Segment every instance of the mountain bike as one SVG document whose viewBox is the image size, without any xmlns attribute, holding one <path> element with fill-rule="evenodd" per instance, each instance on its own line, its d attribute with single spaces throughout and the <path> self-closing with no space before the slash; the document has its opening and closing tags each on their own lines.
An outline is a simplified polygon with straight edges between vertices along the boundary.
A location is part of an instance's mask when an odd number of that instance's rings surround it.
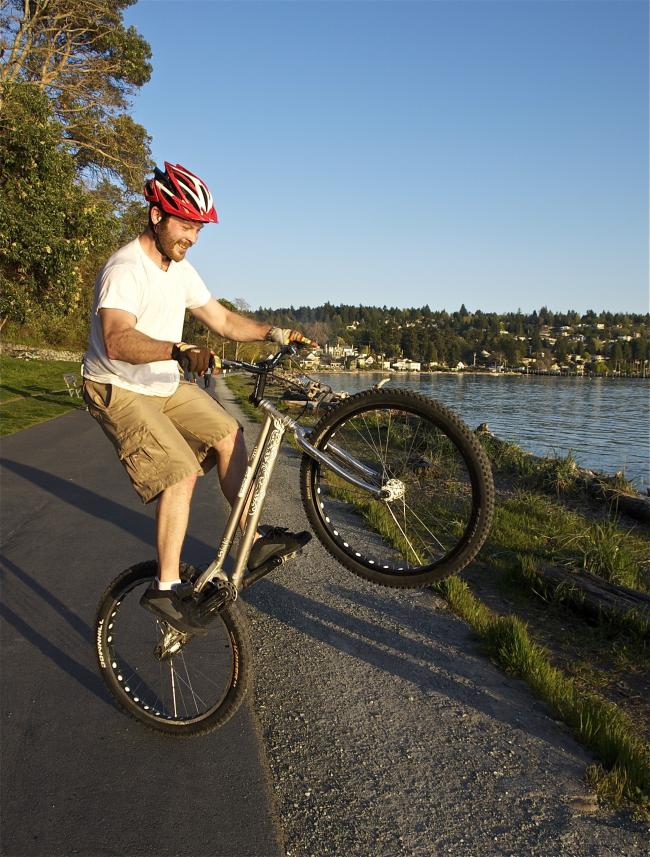
<svg viewBox="0 0 650 857">
<path fill-rule="evenodd" d="M 335 392 L 331 387 L 279 364 L 297 351 L 288 345 L 266 360 L 255 363 L 224 359 L 222 367 L 251 374 L 254 385 L 250 400 L 264 417 L 237 499 L 228 517 L 215 559 L 201 570 L 183 564 L 180 577 L 193 583 L 194 598 L 209 630 L 206 635 L 184 634 L 141 608 L 138 600 L 157 572 L 156 560 L 139 563 L 120 574 L 103 594 L 97 613 L 96 644 L 100 672 L 110 692 L 125 711 L 148 726 L 174 736 L 202 735 L 224 724 L 238 710 L 250 683 L 253 651 L 238 594 L 284 562 L 276 556 L 251 572 L 246 564 L 283 437 L 288 431 L 303 454 L 299 474 L 301 497 L 310 525 L 321 544 L 345 568 L 368 581 L 394 588 L 424 587 L 462 570 L 476 556 L 487 536 L 493 515 L 494 491 L 490 464 L 476 436 L 447 406 L 414 392 L 380 385 L 353 395 Z M 303 413 L 296 419 L 264 393 L 270 383 L 280 384 L 304 401 Z M 236 546 L 240 520 L 245 512 L 245 525 Z"/>
</svg>

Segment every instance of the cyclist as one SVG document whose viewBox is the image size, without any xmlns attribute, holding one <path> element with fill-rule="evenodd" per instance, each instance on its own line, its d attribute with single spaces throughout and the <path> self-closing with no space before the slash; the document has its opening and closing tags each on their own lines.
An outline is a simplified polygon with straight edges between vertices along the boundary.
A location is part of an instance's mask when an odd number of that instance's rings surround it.
<svg viewBox="0 0 650 857">
<path fill-rule="evenodd" d="M 183 632 L 204 633 L 191 596 L 191 585 L 181 583 L 179 572 L 180 556 L 188 522 L 191 499 L 196 479 L 216 465 L 222 492 L 232 506 L 247 468 L 247 453 L 240 425 L 199 385 L 180 381 L 178 360 L 188 372 L 203 375 L 212 363 L 218 372 L 219 360 L 210 349 L 181 341 L 185 309 L 214 332 L 231 340 L 317 345 L 298 331 L 274 327 L 229 311 L 212 296 L 197 272 L 185 258 L 205 224 L 219 222 L 212 197 L 204 182 L 181 165 L 165 162 L 165 171 L 157 169 L 143 191 L 149 206 L 147 229 L 109 258 L 96 279 L 90 339 L 83 366 L 84 398 L 90 412 L 112 443 L 136 491 L 144 503 L 156 500 L 156 544 L 159 575 L 141 598 L 141 604 Z M 249 568 L 255 568 L 273 556 L 288 556 L 300 548 L 309 534 L 265 527 L 258 533 L 249 558 Z"/>
</svg>

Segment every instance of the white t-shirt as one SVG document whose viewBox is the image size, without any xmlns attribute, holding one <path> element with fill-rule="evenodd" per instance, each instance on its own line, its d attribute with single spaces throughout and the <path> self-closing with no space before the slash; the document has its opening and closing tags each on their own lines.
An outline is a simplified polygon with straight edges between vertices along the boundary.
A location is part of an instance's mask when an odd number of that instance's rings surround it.
<svg viewBox="0 0 650 857">
<path fill-rule="evenodd" d="M 89 346 L 84 358 L 84 377 L 101 383 L 112 384 L 146 395 L 169 396 L 176 390 L 179 382 L 179 366 L 175 360 L 159 361 L 136 365 L 121 361 L 109 359 L 106 353 L 98 310 L 102 308 L 124 310 L 136 317 L 135 329 L 155 339 L 176 342 L 181 341 L 185 310 L 201 307 L 211 299 L 211 295 L 203 281 L 191 264 L 185 260 L 178 263 L 171 261 L 168 271 L 161 270 L 146 254 L 137 238 L 112 255 L 97 277 Z"/>
</svg>

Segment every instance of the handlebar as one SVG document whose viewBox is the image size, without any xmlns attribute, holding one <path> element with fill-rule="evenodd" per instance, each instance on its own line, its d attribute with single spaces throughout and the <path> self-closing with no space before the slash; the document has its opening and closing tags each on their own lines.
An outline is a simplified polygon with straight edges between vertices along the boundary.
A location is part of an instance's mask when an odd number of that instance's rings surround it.
<svg viewBox="0 0 650 857">
<path fill-rule="evenodd" d="M 284 357 L 298 354 L 298 348 L 294 345 L 280 346 L 279 351 L 267 359 L 252 363 L 236 360 L 222 359 L 221 366 L 226 369 L 240 369 L 256 376 L 254 391 L 248 399 L 257 406 L 263 397 L 267 380 L 272 375 L 273 371 Z M 348 395 L 344 392 L 336 393 L 329 386 L 304 375 L 297 377 L 274 376 L 276 380 L 281 380 L 293 389 L 299 390 L 305 394 L 308 401 L 319 403 L 331 403 Z"/>
<path fill-rule="evenodd" d="M 298 353 L 297 347 L 293 345 L 286 346 L 281 346 L 279 351 L 274 355 L 264 360 L 259 361 L 255 363 L 249 363 L 245 361 L 222 359 L 221 364 L 222 368 L 231 369 L 242 369 L 252 374 L 260 375 L 269 374 L 285 356 L 292 356 Z"/>
</svg>

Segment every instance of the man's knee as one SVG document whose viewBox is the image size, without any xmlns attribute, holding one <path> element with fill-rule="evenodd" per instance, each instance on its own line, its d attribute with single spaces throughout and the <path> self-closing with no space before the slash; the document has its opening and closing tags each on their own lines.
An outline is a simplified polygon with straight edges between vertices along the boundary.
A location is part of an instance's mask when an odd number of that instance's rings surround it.
<svg viewBox="0 0 650 857">
<path fill-rule="evenodd" d="M 186 494 L 191 495 L 198 477 L 198 473 L 194 473 L 166 487 L 160 494 L 175 495 L 179 495 Z"/>
<path fill-rule="evenodd" d="M 244 442 L 243 437 L 243 431 L 238 425 L 232 432 L 214 444 L 214 448 L 218 455 L 228 454 L 232 452 L 236 447 L 243 446 Z"/>
</svg>

